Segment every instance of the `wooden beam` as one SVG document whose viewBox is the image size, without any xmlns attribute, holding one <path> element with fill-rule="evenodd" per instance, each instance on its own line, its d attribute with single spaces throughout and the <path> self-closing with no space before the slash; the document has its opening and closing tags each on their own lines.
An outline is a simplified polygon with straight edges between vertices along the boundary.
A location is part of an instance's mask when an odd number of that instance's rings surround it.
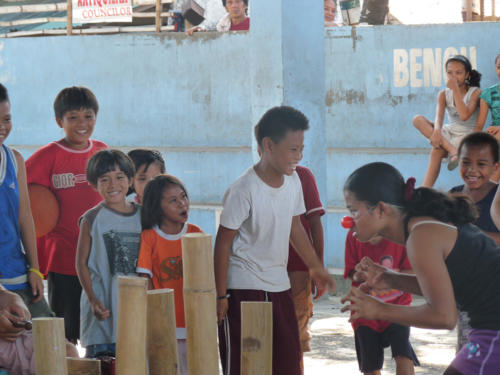
<svg viewBox="0 0 500 375">
<path fill-rule="evenodd" d="M 11 21 L 0 21 L 0 26 L 2 27 L 6 27 L 22 25 L 36 24 L 40 23 L 57 22 L 66 22 L 68 18 L 64 17 L 44 17 L 42 18 L 36 18 L 22 19 Z"/>
<path fill-rule="evenodd" d="M 474 0 L 466 0 L 466 20 L 467 22 L 471 22 L 472 20 L 472 1 Z"/>
<path fill-rule="evenodd" d="M 160 33 L 161 29 L 162 18 L 161 17 L 162 7 L 161 0 L 156 0 L 155 15 L 155 24 L 156 28 L 155 29 L 156 33 Z"/>
<path fill-rule="evenodd" d="M 72 7 L 72 0 L 67 0 L 67 35 L 72 35 L 72 28 L 73 30 L 72 24 L 73 20 Z"/>
</svg>

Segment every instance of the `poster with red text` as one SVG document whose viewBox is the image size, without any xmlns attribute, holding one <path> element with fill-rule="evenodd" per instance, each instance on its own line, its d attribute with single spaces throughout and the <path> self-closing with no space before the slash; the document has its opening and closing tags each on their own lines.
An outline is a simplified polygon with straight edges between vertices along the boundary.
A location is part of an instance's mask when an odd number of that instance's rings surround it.
<svg viewBox="0 0 500 375">
<path fill-rule="evenodd" d="M 132 22 L 132 0 L 72 0 L 73 8 L 73 23 L 90 23 L 113 22 Z"/>
</svg>

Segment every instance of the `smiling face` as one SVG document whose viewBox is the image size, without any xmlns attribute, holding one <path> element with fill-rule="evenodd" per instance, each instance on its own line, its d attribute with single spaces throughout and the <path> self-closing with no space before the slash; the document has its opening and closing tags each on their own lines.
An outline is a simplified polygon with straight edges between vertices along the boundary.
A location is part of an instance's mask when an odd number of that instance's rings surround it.
<svg viewBox="0 0 500 375">
<path fill-rule="evenodd" d="M 88 147 L 89 143 L 88 141 L 93 132 L 96 121 L 96 114 L 93 109 L 82 109 L 80 110 L 70 110 L 64 113 L 63 118 L 56 118 L 58 125 L 64 130 L 65 134 L 64 140 L 68 147 L 75 149 L 84 149 Z"/>
<path fill-rule="evenodd" d="M 272 168 L 280 175 L 292 175 L 303 156 L 304 142 L 304 131 L 287 131 L 285 137 L 277 143 L 274 143 L 270 138 L 266 138 L 267 157 Z"/>
<path fill-rule="evenodd" d="M 125 207 L 126 203 L 126 195 L 131 184 L 130 180 L 124 172 L 117 166 L 112 170 L 98 177 L 97 182 L 96 189 L 102 197 L 105 203 L 110 207 L 119 211 Z"/>
<path fill-rule="evenodd" d="M 344 197 L 347 209 L 349 210 L 350 214 L 354 221 L 354 227 L 352 228 L 355 238 L 363 242 L 369 241 L 378 235 L 379 228 L 377 227 L 378 221 L 378 217 L 376 214 L 376 207 L 369 207 L 366 202 L 359 201 L 352 192 L 345 190 L 344 193 Z"/>
<path fill-rule="evenodd" d="M 138 202 L 142 203 L 144 192 L 145 187 L 148 182 L 158 175 L 162 174 L 161 167 L 156 163 L 152 163 L 148 165 L 144 164 L 139 167 L 134 177 L 133 186 L 138 198 Z"/>
<path fill-rule="evenodd" d="M 461 149 L 459 157 L 459 173 L 465 184 L 469 190 L 477 190 L 490 181 L 491 177 L 498 167 L 498 163 L 495 163 L 492 153 L 491 147 L 484 147 L 480 145 L 476 146 L 468 146 L 464 144 Z"/>
<path fill-rule="evenodd" d="M 465 85 L 465 82 L 467 78 L 468 80 L 469 74 L 466 70 L 464 65 L 460 62 L 456 61 L 449 61 L 446 67 L 447 77 L 448 80 L 452 79 L 456 79 L 459 86 L 461 86 Z"/>
<path fill-rule="evenodd" d="M 163 191 L 161 201 L 161 207 L 163 215 L 162 220 L 161 227 L 163 231 L 169 234 L 174 234 L 179 233 L 188 218 L 189 206 L 189 199 L 185 191 L 178 185 L 170 184 Z"/>
<path fill-rule="evenodd" d="M 3 144 L 10 133 L 12 126 L 12 118 L 10 110 L 10 104 L 8 101 L 4 101 L 0 103 L 0 146 Z"/>
<path fill-rule="evenodd" d="M 334 21 L 336 17 L 337 9 L 336 2 L 332 0 L 328 0 L 324 1 L 324 18 L 325 22 L 332 22 Z"/>
</svg>

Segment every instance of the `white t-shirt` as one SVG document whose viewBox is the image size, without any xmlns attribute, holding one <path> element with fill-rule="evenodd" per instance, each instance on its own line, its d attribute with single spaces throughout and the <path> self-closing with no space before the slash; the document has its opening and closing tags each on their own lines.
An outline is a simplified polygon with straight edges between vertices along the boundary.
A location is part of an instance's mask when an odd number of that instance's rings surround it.
<svg viewBox="0 0 500 375">
<path fill-rule="evenodd" d="M 296 172 L 291 176 L 284 176 L 284 184 L 278 188 L 273 188 L 260 179 L 252 166 L 228 188 L 223 199 L 223 209 L 220 219 L 220 224 L 229 229 L 238 230 L 230 251 L 227 285 L 227 289 L 247 289 L 262 290 L 272 292 L 280 292 L 291 288 L 287 272 L 289 245 L 292 218 L 305 212 L 305 208 L 300 180 Z"/>
</svg>

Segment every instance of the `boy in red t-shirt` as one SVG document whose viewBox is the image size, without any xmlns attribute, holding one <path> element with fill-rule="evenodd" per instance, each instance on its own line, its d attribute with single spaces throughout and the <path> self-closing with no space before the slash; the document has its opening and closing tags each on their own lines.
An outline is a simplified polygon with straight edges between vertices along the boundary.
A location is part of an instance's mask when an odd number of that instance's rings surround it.
<svg viewBox="0 0 500 375">
<path fill-rule="evenodd" d="M 79 337 L 80 305 L 81 287 L 76 273 L 75 264 L 76 249 L 79 231 L 78 226 L 79 217 L 102 200 L 98 192 L 89 185 L 86 178 L 86 165 L 89 158 L 98 151 L 108 147 L 104 143 L 89 139 L 94 129 L 99 106 L 95 95 L 87 88 L 74 86 L 62 90 L 57 96 L 54 102 L 55 119 L 58 125 L 65 132 L 65 137 L 44 146 L 33 154 L 26 162 L 28 184 L 38 184 L 48 187 L 56 196 L 60 209 L 59 219 L 54 229 L 43 238 L 44 250 L 39 255 L 42 264 L 47 266 L 41 271 L 48 274 L 48 283 L 49 303 L 56 316 L 64 317 L 66 338 L 75 344 Z"/>
<path fill-rule="evenodd" d="M 392 350 L 392 355 L 397 365 L 397 375 L 409 375 L 414 373 L 414 365 L 420 365 L 409 340 L 410 331 L 409 327 L 381 320 L 369 320 L 360 318 L 353 321 L 352 325 L 355 333 L 355 345 L 360 371 L 366 374 L 380 374 L 384 358 L 384 348 L 390 345 Z M 363 257 L 367 257 L 389 269 L 400 272 L 411 271 L 411 266 L 408 260 L 405 247 L 378 236 L 373 238 L 368 242 L 359 242 L 350 230 L 347 236 L 345 250 L 345 263 L 344 278 L 352 278 L 355 266 L 360 262 Z M 371 290 L 371 295 L 387 303 L 403 305 L 409 305 L 412 300 L 412 294 L 393 289 L 391 290 Z M 356 287 L 360 284 L 353 281 L 352 285 Z"/>
<path fill-rule="evenodd" d="M 313 310 L 311 281 L 307 267 L 295 250 L 290 242 L 289 249 L 289 255 L 287 269 L 290 280 L 291 288 L 299 329 L 300 344 L 302 353 L 310 351 L 310 342 L 311 336 L 308 325 L 309 320 L 312 316 Z M 322 205 L 314 176 L 308 168 L 297 165 L 296 170 L 301 183 L 306 211 L 304 214 L 300 215 L 300 220 L 308 236 L 319 259 L 323 264 L 324 238 L 323 229 L 321 217 L 326 213 Z"/>
</svg>

